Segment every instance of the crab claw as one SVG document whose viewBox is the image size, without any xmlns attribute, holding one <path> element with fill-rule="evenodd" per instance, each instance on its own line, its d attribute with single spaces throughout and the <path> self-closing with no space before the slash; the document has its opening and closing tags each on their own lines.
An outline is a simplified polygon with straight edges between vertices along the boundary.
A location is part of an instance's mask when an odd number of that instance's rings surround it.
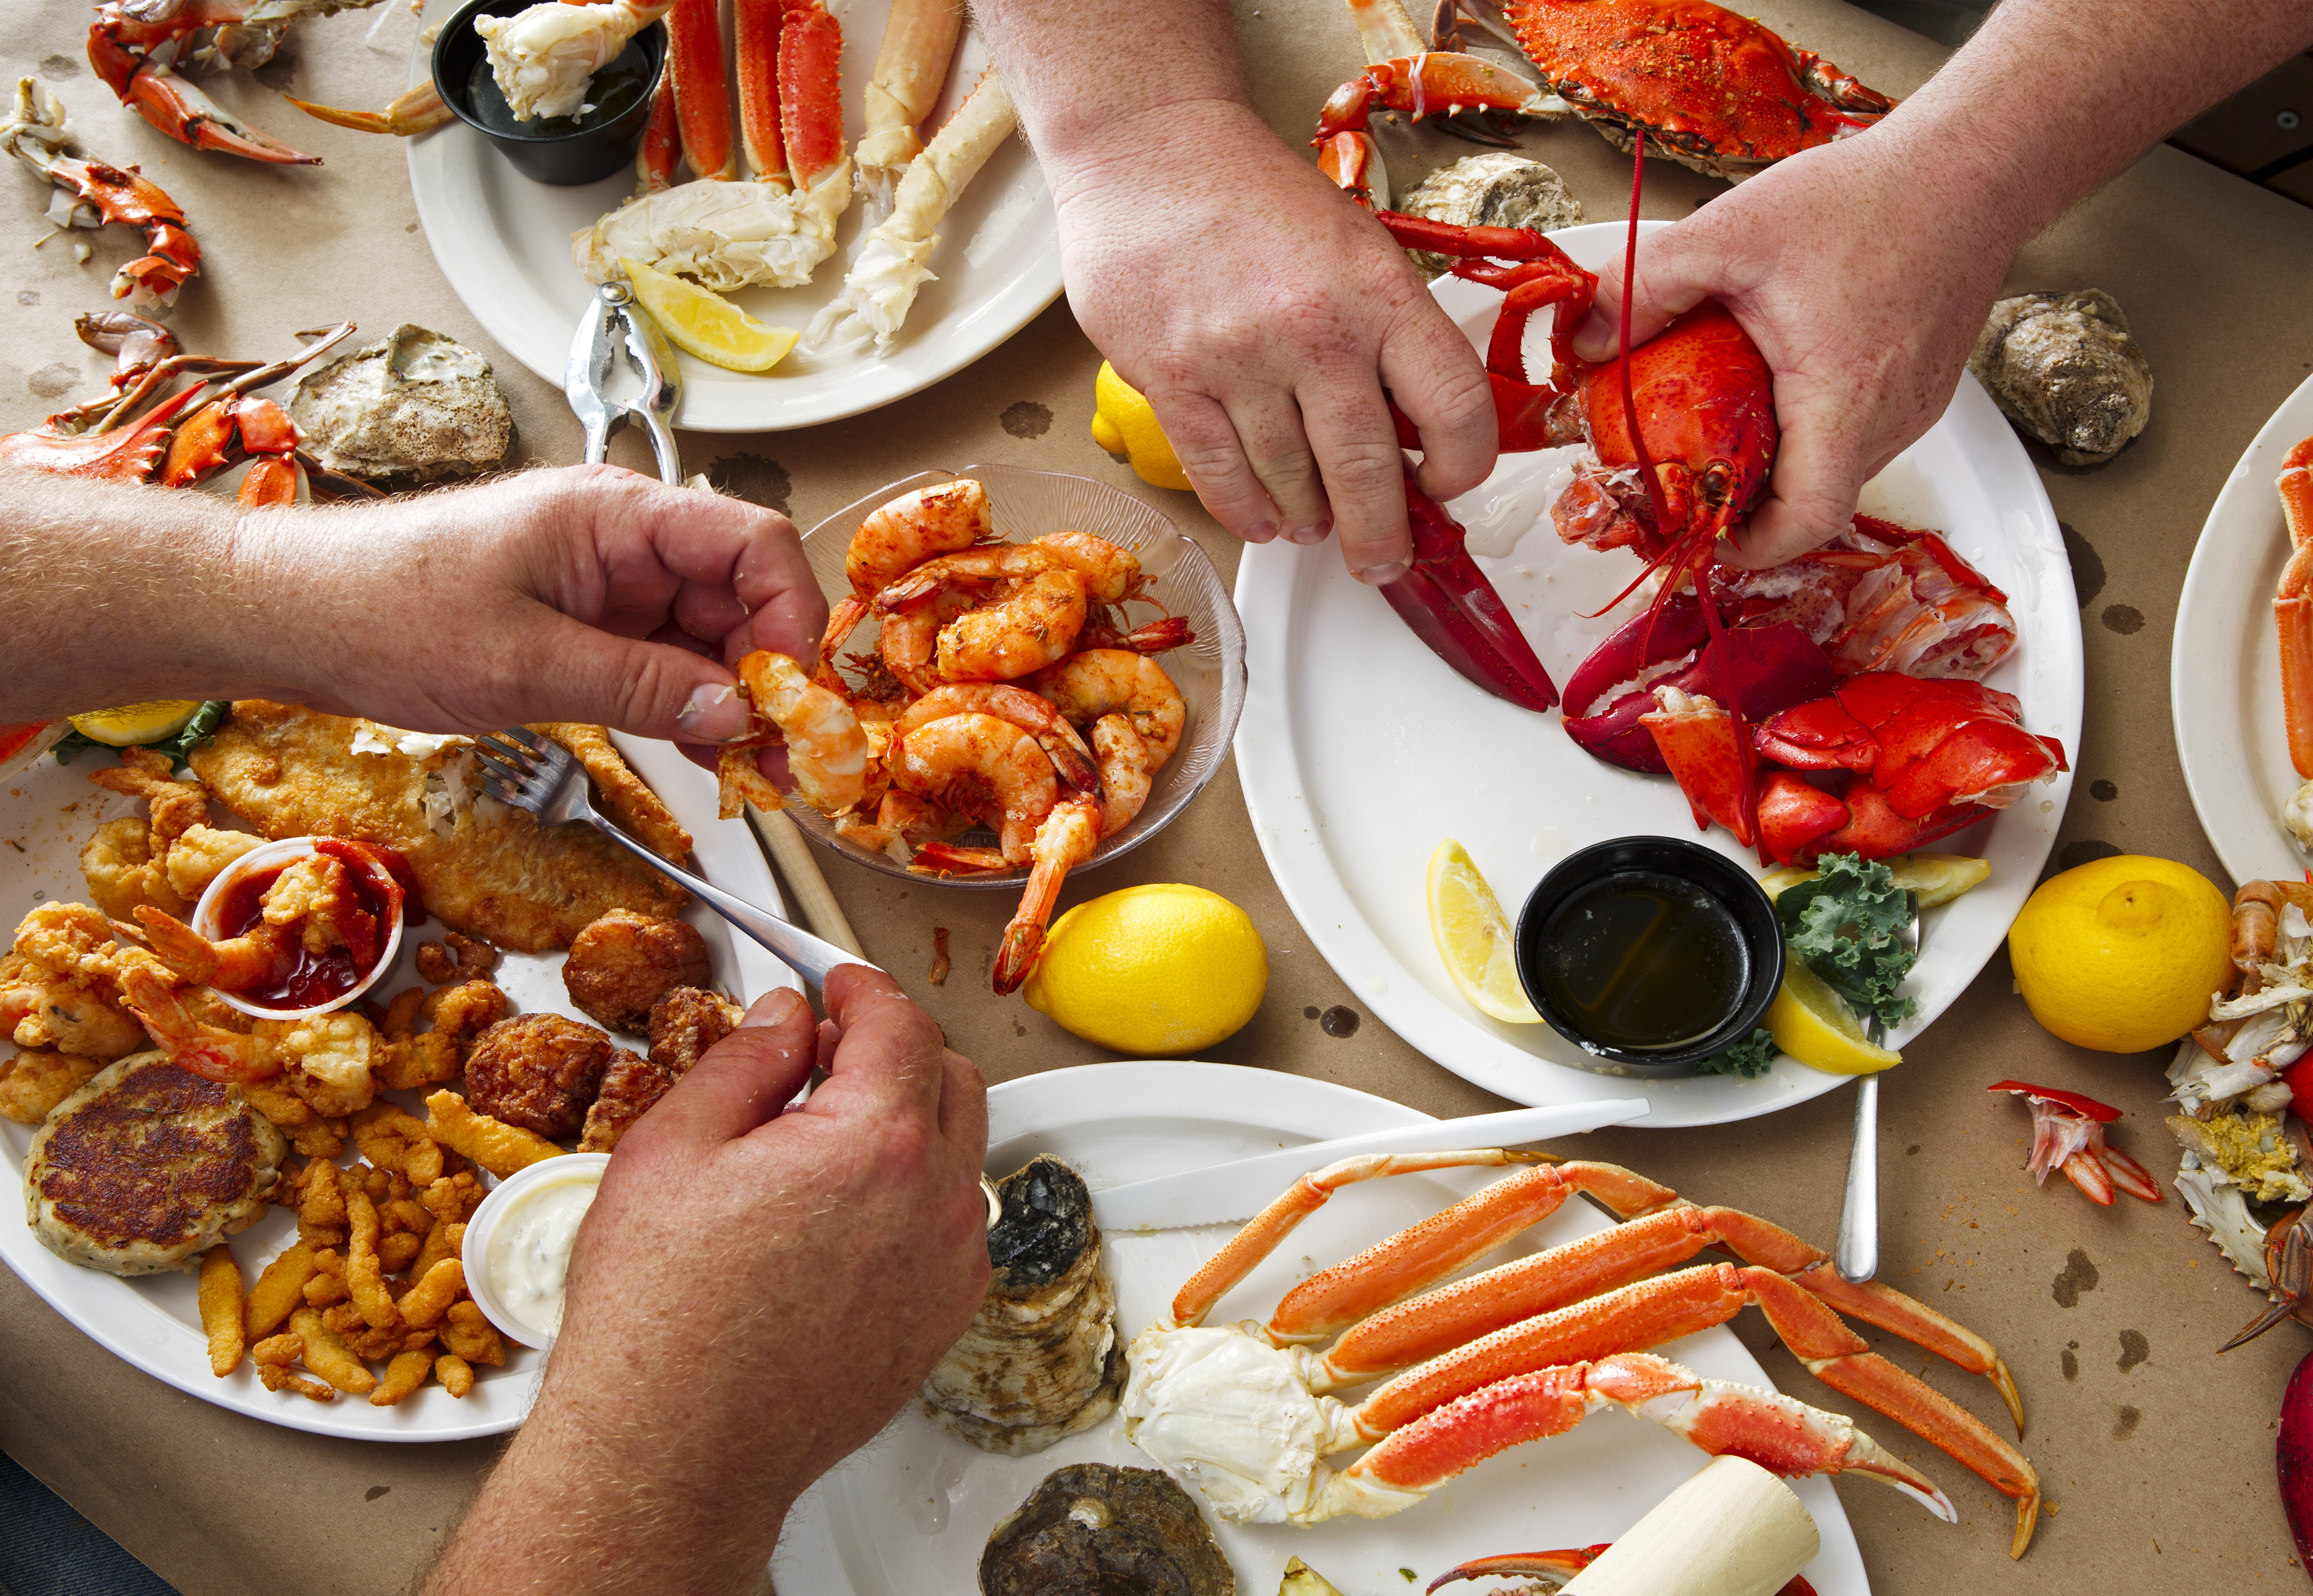
<svg viewBox="0 0 2313 1596">
<path fill-rule="evenodd" d="M 2151 1203 L 2163 1200 L 2158 1183 L 2138 1162 L 2106 1145 L 2104 1126 L 2120 1118 L 2123 1111 L 2078 1093 L 2004 1080 L 1987 1088 L 1991 1092 L 2008 1092 L 2025 1098 L 2034 1115 L 2035 1143 L 2027 1170 L 2043 1185 L 2049 1172 L 2060 1167 L 2079 1189 L 2101 1206 L 2112 1205 L 2115 1187 Z"/>
<path fill-rule="evenodd" d="M 1379 591 L 1420 639 L 1461 675 L 1496 696 L 1540 714 L 1558 703 L 1558 691 L 1508 609 L 1465 547 L 1464 530 L 1446 511 L 1415 487 L 1411 461 L 1405 469 L 1413 557 L 1403 574 Z"/>
<path fill-rule="evenodd" d="M 1733 660 L 1736 696 L 1751 715 L 1769 715 L 1830 692 L 1834 676 L 1828 657 L 1799 627 L 1788 623 L 1728 630 L 1719 641 L 1705 643 L 1707 628 L 1698 601 L 1683 592 L 1634 618 L 1601 644 L 1576 670 L 1566 688 L 1566 705 L 1578 712 L 1566 717 L 1566 731 L 1587 752 L 1622 767 L 1661 773 L 1667 768 L 1640 718 L 1656 707 L 1651 688 L 1668 685 L 1688 694 L 1725 694 L 1720 675 L 1722 659 Z M 1675 672 L 1645 680 L 1648 669 L 1699 648 L 1695 660 Z M 1613 688 L 1638 682 L 1604 706 L 1596 707 Z"/>
<path fill-rule="evenodd" d="M 89 53 L 92 66 L 151 126 L 171 137 L 194 147 L 217 151 L 273 164 L 321 164 L 321 157 L 303 153 L 240 119 L 211 100 L 201 89 L 169 68 L 135 57 L 92 31 Z"/>
</svg>

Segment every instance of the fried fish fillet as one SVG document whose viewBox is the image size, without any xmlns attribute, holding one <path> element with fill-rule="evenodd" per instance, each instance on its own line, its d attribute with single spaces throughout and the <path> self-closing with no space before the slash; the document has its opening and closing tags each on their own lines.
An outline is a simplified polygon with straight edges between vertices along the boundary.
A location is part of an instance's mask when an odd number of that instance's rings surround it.
<svg viewBox="0 0 2313 1596">
<path fill-rule="evenodd" d="M 483 793 L 473 749 L 461 741 L 419 756 L 390 751 L 398 732 L 365 721 L 326 715 L 292 705 L 245 699 L 209 746 L 195 750 L 189 762 L 214 797 L 267 837 L 336 834 L 392 846 L 408 857 L 427 908 L 450 927 L 520 951 L 566 948 L 583 927 L 616 908 L 662 918 L 680 913 L 688 895 L 583 824 L 543 829 L 528 814 L 498 803 Z M 389 751 L 354 753 L 354 740 L 367 728 L 365 744 Z"/>
</svg>

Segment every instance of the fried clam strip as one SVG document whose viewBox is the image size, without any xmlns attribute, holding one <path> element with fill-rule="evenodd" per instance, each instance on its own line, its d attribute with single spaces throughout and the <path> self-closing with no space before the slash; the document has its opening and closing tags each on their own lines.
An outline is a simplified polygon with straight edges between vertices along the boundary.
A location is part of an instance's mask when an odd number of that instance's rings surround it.
<svg viewBox="0 0 2313 1596">
<path fill-rule="evenodd" d="M 621 827 L 664 859 L 680 864 L 690 855 L 693 839 L 655 792 L 630 767 L 611 741 L 604 726 L 575 723 L 539 723 L 527 728 L 558 742 L 579 759 L 604 806 Z"/>
<path fill-rule="evenodd" d="M 1465 1416 L 1452 1435 L 1471 1445 L 1494 1432 L 1470 1418 L 1509 1382 L 1559 1370 L 1556 1401 L 1568 1396 L 1564 1370 L 1623 1368 L 1628 1355 L 1720 1323 L 1754 1303 L 1816 1378 L 1913 1430 L 2018 1502 L 2013 1554 L 2020 1556 L 2036 1522 L 2041 1490 L 2030 1462 L 1965 1409 L 1875 1353 L 1839 1320 L 1842 1311 L 1893 1332 L 1994 1383 L 2022 1429 L 2021 1403 L 2004 1364 L 1988 1343 L 1924 1305 L 1882 1285 L 1851 1286 L 1839 1278 L 1825 1254 L 1777 1225 L 1732 1209 L 1698 1206 L 1626 1168 L 1581 1161 L 1526 1169 L 1292 1289 L 1265 1324 L 1247 1320 L 1219 1332 L 1196 1329 L 1218 1301 L 1342 1184 L 1442 1167 L 1528 1162 L 1538 1155 L 1479 1151 L 1348 1159 L 1303 1178 L 1183 1285 L 1169 1316 L 1136 1342 L 1127 1416 L 1165 1416 L 1164 1371 L 1185 1372 L 1192 1409 L 1199 1364 L 1236 1369 L 1230 1379 L 1295 1390 L 1312 1401 L 1326 1450 L 1377 1439 L 1451 1408 Z M 1418 1295 L 1547 1216 L 1579 1191 L 1628 1223 Z M 1652 1276 L 1711 1247 L 1724 1248 L 1744 1262 Z M 1402 1370 L 1352 1408 L 1323 1393 Z M 1842 1417 L 1820 1415 L 1837 1434 L 1870 1446 Z M 1734 1450 L 1753 1422 L 1744 1417 L 1712 1451 Z M 1544 1428 L 1492 1442 L 1457 1467 L 1513 1441 L 1557 1431 Z M 1169 1343 L 1186 1330 L 1240 1344 Z M 1727 1407 L 1736 1415 L 1765 1412 L 1746 1399 Z M 1903 1480 L 1934 1489 L 1897 1464 Z M 1339 1500 L 1326 1512 L 1367 1510 Z"/>
<path fill-rule="evenodd" d="M 861 344 L 873 336 L 878 354 L 889 354 L 921 284 L 935 279 L 927 264 L 941 241 L 935 230 L 985 162 L 1016 127 L 1016 111 L 1002 82 L 992 66 L 923 153 L 910 163 L 901 180 L 892 216 L 870 232 L 837 298 L 817 313 L 806 331 L 806 346 L 814 349 Z"/>
</svg>

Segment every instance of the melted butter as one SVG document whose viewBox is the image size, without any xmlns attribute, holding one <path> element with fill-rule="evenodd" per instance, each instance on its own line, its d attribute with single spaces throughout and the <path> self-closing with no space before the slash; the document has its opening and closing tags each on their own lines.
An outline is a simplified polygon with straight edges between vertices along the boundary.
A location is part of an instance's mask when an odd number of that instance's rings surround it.
<svg viewBox="0 0 2313 1596">
<path fill-rule="evenodd" d="M 600 1166 L 592 1166 L 533 1188 L 498 1223 L 490 1240 L 487 1262 L 490 1281 L 506 1310 L 523 1323 L 550 1337 L 558 1332 L 564 1313 L 567 1268 L 577 1229 L 599 1191 Z"/>
</svg>

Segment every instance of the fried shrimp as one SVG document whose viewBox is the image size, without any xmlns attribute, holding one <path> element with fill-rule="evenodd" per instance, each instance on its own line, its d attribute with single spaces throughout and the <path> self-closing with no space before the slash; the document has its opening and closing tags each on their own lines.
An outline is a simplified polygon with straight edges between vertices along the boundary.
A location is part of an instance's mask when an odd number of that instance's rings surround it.
<svg viewBox="0 0 2313 1596">
<path fill-rule="evenodd" d="M 1057 778 L 1051 762 L 1028 732 L 987 714 L 969 713 L 931 721 L 898 740 L 891 766 L 894 787 L 953 811 L 978 817 L 998 831 L 1003 856 L 1012 865 L 1029 864 L 1035 831 L 1057 802 Z"/>
<path fill-rule="evenodd" d="M 786 747 L 797 795 L 825 814 L 835 815 L 853 808 L 865 796 L 868 741 L 848 698 L 813 681 L 791 656 L 759 650 L 742 658 L 736 669 L 759 721 L 768 722 Z M 777 789 L 754 771 L 754 749 L 774 739 L 767 736 L 726 747 L 717 767 L 729 790 L 734 766 L 743 771 L 738 781 L 748 801 L 765 810 L 784 807 Z M 734 818 L 738 811 L 726 802 L 725 818 Z"/>
<path fill-rule="evenodd" d="M 972 682 L 943 685 L 916 700 L 895 722 L 896 733 L 901 736 L 933 721 L 959 714 L 981 713 L 1007 721 L 1031 733 L 1051 760 L 1060 779 L 1079 791 L 1095 790 L 1099 780 L 1090 748 L 1049 700 L 1026 689 L 1002 683 Z"/>
<path fill-rule="evenodd" d="M 852 593 L 835 606 L 821 644 L 814 678 L 832 688 L 831 662 L 838 649 L 867 613 L 877 592 L 929 558 L 965 549 L 993 538 L 992 522 L 985 490 L 976 479 L 960 478 L 899 495 L 864 519 L 849 547 L 845 569 Z"/>
</svg>

